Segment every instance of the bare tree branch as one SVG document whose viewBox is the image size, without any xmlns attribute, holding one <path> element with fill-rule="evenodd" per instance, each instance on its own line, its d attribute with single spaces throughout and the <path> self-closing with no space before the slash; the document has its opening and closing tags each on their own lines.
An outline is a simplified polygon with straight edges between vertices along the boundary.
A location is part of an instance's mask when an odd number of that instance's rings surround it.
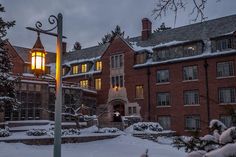
<svg viewBox="0 0 236 157">
<path fill-rule="evenodd" d="M 193 4 L 193 7 L 190 13 L 190 15 L 194 15 L 195 16 L 193 20 L 192 21 L 196 22 L 199 18 L 201 22 L 208 18 L 204 15 L 204 11 L 208 0 L 159 0 L 156 4 L 155 8 L 152 10 L 152 14 L 154 17 L 154 19 L 161 18 L 162 18 L 163 14 L 165 16 L 167 13 L 172 12 L 173 12 L 175 16 L 174 20 L 174 24 L 176 23 L 178 12 L 181 10 L 185 10 L 186 5 L 190 2 L 194 3 Z M 216 2 L 219 2 L 221 0 L 216 0 Z"/>
</svg>

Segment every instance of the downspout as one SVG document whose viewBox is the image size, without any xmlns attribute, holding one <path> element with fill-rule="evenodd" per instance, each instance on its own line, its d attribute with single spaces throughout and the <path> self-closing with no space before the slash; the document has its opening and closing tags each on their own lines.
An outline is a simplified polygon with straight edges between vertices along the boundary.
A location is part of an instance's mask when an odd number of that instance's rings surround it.
<svg viewBox="0 0 236 157">
<path fill-rule="evenodd" d="M 151 110 L 150 97 L 150 77 L 151 73 L 150 70 L 150 66 L 147 66 L 147 74 L 148 88 L 148 121 L 151 121 Z"/>
<path fill-rule="evenodd" d="M 208 77 L 208 67 L 209 65 L 206 58 L 204 61 L 205 76 L 205 82 L 206 94 L 207 108 L 207 119 L 208 125 L 210 122 L 210 109 L 209 96 L 209 92 Z"/>
</svg>

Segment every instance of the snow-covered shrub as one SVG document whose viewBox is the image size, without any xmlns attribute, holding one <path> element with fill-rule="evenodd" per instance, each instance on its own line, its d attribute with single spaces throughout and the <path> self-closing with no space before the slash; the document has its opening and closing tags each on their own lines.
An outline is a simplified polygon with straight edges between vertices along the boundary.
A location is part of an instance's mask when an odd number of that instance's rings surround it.
<svg viewBox="0 0 236 157">
<path fill-rule="evenodd" d="M 30 130 L 29 130 L 25 133 L 29 136 L 42 136 L 47 134 L 47 131 L 44 129 L 32 129 Z"/>
<path fill-rule="evenodd" d="M 204 155 L 204 157 L 236 157 L 236 143 L 232 144 L 228 144 L 224 146 L 221 148 L 217 149 L 213 151 L 211 151 Z"/>
<path fill-rule="evenodd" d="M 189 153 L 187 157 L 203 157 L 203 155 L 204 155 L 208 152 L 201 150 L 197 150 L 199 151 L 194 151 L 190 153 Z"/>
<path fill-rule="evenodd" d="M 80 130 L 79 129 L 75 129 L 71 128 L 72 129 L 63 129 L 62 132 L 62 136 L 66 136 L 75 135 L 79 135 L 80 134 Z"/>
<path fill-rule="evenodd" d="M 68 129 L 62 129 L 61 132 L 62 137 L 63 136 L 67 136 L 80 135 L 80 130 L 79 129 L 75 129 L 72 128 Z M 49 135 L 54 136 L 54 131 L 52 128 L 48 133 Z"/>
<path fill-rule="evenodd" d="M 220 135 L 219 141 L 221 144 L 225 144 L 234 142 L 234 141 L 236 138 L 236 127 L 233 127 L 229 128 Z"/>
<path fill-rule="evenodd" d="M 180 148 L 184 148 L 186 152 L 190 153 L 186 156 L 189 157 L 236 157 L 236 127 L 231 127 L 226 130 L 226 128 L 224 124 L 218 120 L 212 120 L 210 123 L 209 127 L 211 128 L 212 133 L 199 138 L 197 137 L 186 138 L 184 139 L 180 137 L 177 137 L 174 141 L 174 147 Z"/>
<path fill-rule="evenodd" d="M 2 129 L 0 127 L 0 137 L 7 137 L 11 135 L 11 133 L 10 133 L 8 128 Z"/>
<path fill-rule="evenodd" d="M 160 125 L 159 123 L 149 122 L 139 122 L 134 124 L 133 125 L 133 130 L 136 131 L 148 131 L 159 132 L 163 131 L 163 129 Z"/>
<path fill-rule="evenodd" d="M 212 120 L 211 121 L 209 127 L 212 131 L 217 130 L 218 130 L 218 131 L 220 134 L 228 128 L 220 121 L 215 119 L 214 119 Z"/>
<path fill-rule="evenodd" d="M 103 128 L 99 129 L 93 133 L 116 133 L 120 131 L 119 129 L 115 128 Z"/>
</svg>

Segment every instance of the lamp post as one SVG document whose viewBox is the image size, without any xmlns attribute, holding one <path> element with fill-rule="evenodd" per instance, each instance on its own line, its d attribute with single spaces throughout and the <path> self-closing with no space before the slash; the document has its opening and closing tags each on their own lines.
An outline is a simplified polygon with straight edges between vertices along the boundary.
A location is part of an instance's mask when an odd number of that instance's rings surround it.
<svg viewBox="0 0 236 157">
<path fill-rule="evenodd" d="M 48 21 L 51 25 L 54 25 L 54 27 L 50 29 L 44 30 L 42 28 L 42 23 L 38 20 L 35 25 L 36 28 L 29 27 L 25 27 L 29 30 L 38 32 L 38 37 L 35 44 L 31 51 L 31 59 L 32 69 L 36 75 L 42 75 L 45 69 L 45 57 L 46 53 L 43 47 L 39 37 L 39 33 L 47 34 L 50 35 L 55 36 L 57 37 L 56 48 L 56 91 L 55 112 L 55 117 L 54 138 L 54 151 L 53 153 L 54 157 L 61 157 L 61 120 L 62 100 L 62 49 L 62 38 L 67 38 L 63 36 L 62 37 L 63 17 L 61 13 L 60 12 L 57 16 L 57 17 L 53 15 L 49 16 Z M 57 34 L 50 32 L 56 29 L 57 27 Z"/>
</svg>

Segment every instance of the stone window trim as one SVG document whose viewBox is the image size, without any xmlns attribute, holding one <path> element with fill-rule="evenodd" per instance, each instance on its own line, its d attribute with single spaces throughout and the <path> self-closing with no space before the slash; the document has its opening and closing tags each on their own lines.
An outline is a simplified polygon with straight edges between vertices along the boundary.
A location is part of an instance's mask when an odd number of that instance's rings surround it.
<svg viewBox="0 0 236 157">
<path fill-rule="evenodd" d="M 199 114 L 192 114 L 188 115 L 184 115 L 184 125 L 185 131 L 200 131 L 201 129 L 201 118 Z M 193 119 L 192 120 L 194 121 L 188 121 L 189 120 Z M 191 125 L 196 125 L 192 127 L 191 126 Z M 190 124 L 188 123 L 190 122 Z"/>
<path fill-rule="evenodd" d="M 123 67 L 124 65 L 124 54 L 122 53 L 116 53 L 118 54 L 111 55 L 110 58 L 110 68 L 113 69 L 119 69 Z"/>
<path fill-rule="evenodd" d="M 166 84 L 170 83 L 170 72 L 168 68 L 166 69 L 158 69 L 156 72 L 156 84 Z M 159 75 L 160 77 L 161 78 L 158 77 Z M 165 78 L 162 78 L 163 77 Z"/>
<path fill-rule="evenodd" d="M 218 90 L 218 101 L 219 105 L 235 105 L 236 103 L 236 87 L 234 86 L 230 87 L 219 87 Z"/>
<path fill-rule="evenodd" d="M 183 98 L 184 106 L 200 106 L 200 102 L 201 104 L 200 99 L 200 94 L 199 89 L 194 89 L 192 90 L 184 90 L 183 93 Z M 195 99 L 193 100 L 194 102 L 190 104 L 188 102 L 192 100 L 190 99 Z M 191 97 L 193 93 L 194 93 L 194 94 L 194 98 Z M 196 94 L 195 96 L 196 93 L 197 95 L 198 96 L 196 101 Z M 197 92 L 195 93 L 193 92 Z M 188 93 L 188 97 L 187 95 Z"/>
<path fill-rule="evenodd" d="M 198 73 L 198 65 L 196 64 L 192 65 L 189 65 L 183 66 L 182 70 L 183 76 L 182 74 L 182 79 L 183 81 L 182 82 L 197 81 L 198 81 L 198 77 L 199 79 L 198 75 L 199 71 Z"/>
<path fill-rule="evenodd" d="M 230 78 L 235 77 L 235 62 L 233 60 L 229 60 L 227 61 L 218 61 L 216 64 L 216 77 L 217 79 Z M 227 66 L 228 63 L 229 67 L 221 67 L 222 68 L 224 69 L 221 69 L 223 72 L 219 71 L 220 69 L 218 68 L 220 68 L 220 63 L 221 65 L 221 66 L 225 66 L 223 65 Z M 225 68 L 228 70 L 230 71 L 225 71 Z M 228 74 L 225 73 L 228 72 Z"/>
</svg>

